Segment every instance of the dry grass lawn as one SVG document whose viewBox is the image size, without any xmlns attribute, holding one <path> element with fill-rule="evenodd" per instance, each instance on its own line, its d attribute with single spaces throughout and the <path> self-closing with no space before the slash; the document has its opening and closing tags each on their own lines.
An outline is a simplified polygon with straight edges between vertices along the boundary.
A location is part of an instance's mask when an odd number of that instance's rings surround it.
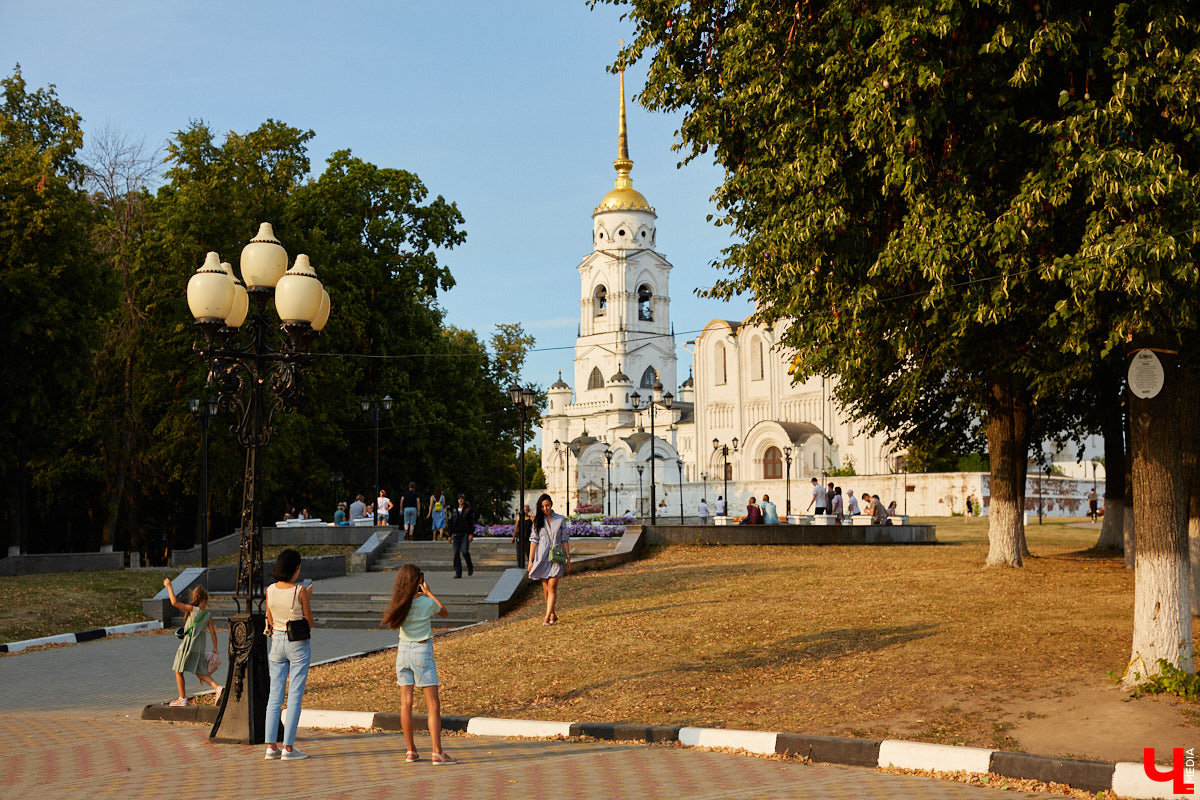
<svg viewBox="0 0 1200 800">
<path fill-rule="evenodd" d="M 107 571 L 40 574 L 0 577 L 0 642 L 10 642 L 56 634 L 69 633 L 146 619 L 141 606 L 141 599 L 153 596 L 162 589 L 162 578 L 176 575 L 179 570 L 121 570 Z"/>
<path fill-rule="evenodd" d="M 1027 530 L 1033 556 L 1023 569 L 985 569 L 986 520 L 937 519 L 939 546 L 839 547 L 665 547 L 626 567 L 569 578 L 560 586 L 559 625 L 543 627 L 540 591 L 530 595 L 518 611 L 496 623 L 439 639 L 436 646 L 444 714 L 688 725 L 914 739 L 941 743 L 1024 749 L 1010 731 L 1024 717 L 1037 717 L 1037 703 L 1085 690 L 1115 693 L 1106 672 L 1123 672 L 1131 641 L 1133 574 L 1117 559 L 1083 552 L 1096 540 L 1097 531 L 1034 522 Z M 304 704 L 313 708 L 398 711 L 392 653 L 313 669 Z M 1094 750 L 1057 747 L 1058 754 L 1087 755 Z M 1138 703 L 1171 705 L 1171 698 L 1153 698 Z"/>
</svg>

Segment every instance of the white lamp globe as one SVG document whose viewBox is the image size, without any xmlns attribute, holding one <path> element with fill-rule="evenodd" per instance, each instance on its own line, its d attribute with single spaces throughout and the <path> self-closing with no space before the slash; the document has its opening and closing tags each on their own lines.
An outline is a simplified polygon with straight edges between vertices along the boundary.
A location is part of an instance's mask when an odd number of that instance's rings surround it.
<svg viewBox="0 0 1200 800">
<path fill-rule="evenodd" d="M 260 226 L 258 233 L 242 250 L 240 258 L 240 268 L 243 280 L 250 291 L 274 288 L 287 269 L 287 253 L 274 235 L 272 225 L 264 222 Z"/>
<path fill-rule="evenodd" d="M 306 254 L 299 254 L 294 264 L 288 272 L 277 280 L 275 301 L 276 309 L 282 321 L 287 324 L 311 324 L 317 317 L 321 307 L 323 288 Z"/>
<path fill-rule="evenodd" d="M 223 322 L 230 312 L 234 304 L 234 282 L 231 276 L 222 268 L 218 254 L 210 251 L 207 255 L 205 261 L 189 281 L 187 289 L 187 297 L 189 308 L 197 322 Z"/>
<path fill-rule="evenodd" d="M 244 322 L 248 314 L 248 294 L 244 285 L 234 275 L 231 264 L 227 262 L 222 262 L 221 266 L 230 277 L 234 284 L 234 300 L 232 308 L 229 314 L 225 319 L 225 324 L 231 328 L 239 328 Z"/>
<path fill-rule="evenodd" d="M 323 328 L 328 320 L 331 308 L 330 296 L 326 290 L 322 289 L 322 298 L 320 308 L 316 317 L 312 323 L 313 330 L 320 332 Z"/>
</svg>

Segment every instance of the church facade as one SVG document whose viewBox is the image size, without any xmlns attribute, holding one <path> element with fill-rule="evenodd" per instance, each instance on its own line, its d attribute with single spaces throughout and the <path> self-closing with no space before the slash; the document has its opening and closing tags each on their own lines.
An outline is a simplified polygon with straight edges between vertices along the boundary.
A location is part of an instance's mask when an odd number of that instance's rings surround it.
<svg viewBox="0 0 1200 800">
<path fill-rule="evenodd" d="M 670 263 L 657 249 L 655 210 L 631 182 L 622 74 L 615 185 L 593 210 L 593 249 L 577 267 L 580 277 L 580 320 L 570 384 L 560 376 L 548 391 L 548 405 L 541 419 L 543 472 L 560 508 L 588 506 L 616 514 L 628 511 L 649 516 L 651 507 L 668 518 L 695 517 L 697 500 L 731 494 L 730 510 L 746 505 L 744 495 L 771 490 L 782 513 L 789 491 L 794 511 L 803 512 L 810 496 L 809 478 L 852 463 L 858 473 L 897 473 L 897 458 L 882 436 L 868 436 L 837 412 L 830 398 L 831 386 L 818 377 L 795 385 L 787 371 L 791 355 L 778 347 L 778 331 L 742 321 L 714 320 L 686 347 L 693 355 L 693 374 L 678 384 L 676 344 L 670 320 Z"/>
</svg>

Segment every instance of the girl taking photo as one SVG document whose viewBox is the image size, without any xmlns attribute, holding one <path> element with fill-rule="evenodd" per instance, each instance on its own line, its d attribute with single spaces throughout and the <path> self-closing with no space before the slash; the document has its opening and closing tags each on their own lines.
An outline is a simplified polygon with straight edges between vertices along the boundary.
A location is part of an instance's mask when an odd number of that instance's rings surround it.
<svg viewBox="0 0 1200 800">
<path fill-rule="evenodd" d="M 399 633 L 396 663 L 397 684 L 401 687 L 401 721 L 407 748 L 406 763 L 414 763 L 420 760 L 414 737 L 413 714 L 414 686 L 422 689 L 426 705 L 432 752 L 431 762 L 435 765 L 450 765 L 458 762 L 442 750 L 438 676 L 433 654 L 431 621 L 433 616 L 446 617 L 448 612 L 444 605 L 431 591 L 422 572 L 414 564 L 404 564 L 397 572 L 390 605 L 383 618 L 383 624 Z"/>
<path fill-rule="evenodd" d="M 559 579 L 570 571 L 569 534 L 566 529 L 564 517 L 553 512 L 552 501 L 548 494 L 543 494 L 538 498 L 537 509 L 530 538 L 529 561 L 529 578 L 541 581 L 546 604 L 546 610 L 543 625 L 553 625 L 559 620 L 556 611 L 557 588 Z"/>
</svg>

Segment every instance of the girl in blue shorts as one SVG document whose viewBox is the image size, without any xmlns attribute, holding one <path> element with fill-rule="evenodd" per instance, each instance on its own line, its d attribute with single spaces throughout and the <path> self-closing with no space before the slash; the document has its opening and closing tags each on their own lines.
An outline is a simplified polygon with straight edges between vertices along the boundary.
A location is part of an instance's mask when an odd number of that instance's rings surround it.
<svg viewBox="0 0 1200 800">
<path fill-rule="evenodd" d="M 390 605 L 383 618 L 383 624 L 399 632 L 396 666 L 397 682 L 401 688 L 402 700 L 401 721 L 407 747 L 406 762 L 413 763 L 420 760 L 414 740 L 413 715 L 414 686 L 422 688 L 426 702 L 428 725 L 431 738 L 432 762 L 436 765 L 456 764 L 456 760 L 444 752 L 441 745 L 441 721 L 437 671 L 433 655 L 431 621 L 433 616 L 446 617 L 448 612 L 443 603 L 432 593 L 421 571 L 414 564 L 404 564 L 397 573 Z"/>
</svg>

